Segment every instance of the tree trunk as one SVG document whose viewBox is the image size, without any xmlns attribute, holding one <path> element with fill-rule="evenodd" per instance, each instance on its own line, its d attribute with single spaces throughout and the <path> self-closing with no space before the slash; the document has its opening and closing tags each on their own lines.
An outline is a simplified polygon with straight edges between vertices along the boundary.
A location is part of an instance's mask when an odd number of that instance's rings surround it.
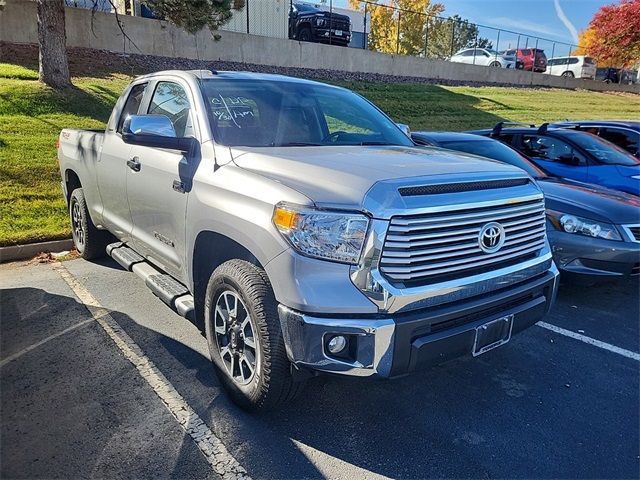
<svg viewBox="0 0 640 480">
<path fill-rule="evenodd" d="M 71 86 L 71 84 L 66 48 L 65 13 L 63 0 L 37 0 L 37 10 L 39 53 L 39 80 L 54 88 L 59 89 Z"/>
</svg>

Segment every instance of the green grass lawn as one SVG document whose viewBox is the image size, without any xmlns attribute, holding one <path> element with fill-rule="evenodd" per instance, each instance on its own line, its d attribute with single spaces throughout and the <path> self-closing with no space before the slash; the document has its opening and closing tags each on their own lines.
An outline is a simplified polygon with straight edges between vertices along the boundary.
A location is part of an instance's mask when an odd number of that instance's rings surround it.
<svg viewBox="0 0 640 480">
<path fill-rule="evenodd" d="M 17 65 L 0 64 L 0 246 L 68 237 L 70 232 L 60 188 L 55 146 L 61 128 L 102 128 L 107 121 L 113 105 L 130 79 L 120 74 L 104 78 L 81 77 L 73 79 L 75 89 L 62 93 L 53 91 L 37 82 L 37 72 Z M 492 126 L 501 120 L 537 123 L 562 119 L 613 118 L 637 118 L 640 107 L 640 96 L 625 94 L 485 87 L 447 87 L 411 84 L 339 83 L 357 91 L 373 101 L 397 121 L 409 124 L 412 129 L 459 130 Z"/>
</svg>

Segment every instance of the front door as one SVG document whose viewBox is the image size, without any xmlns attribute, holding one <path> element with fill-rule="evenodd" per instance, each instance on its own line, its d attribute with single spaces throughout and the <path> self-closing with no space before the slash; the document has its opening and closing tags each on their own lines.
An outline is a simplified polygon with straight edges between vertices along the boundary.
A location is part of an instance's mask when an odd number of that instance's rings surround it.
<svg viewBox="0 0 640 480">
<path fill-rule="evenodd" d="M 154 263 L 177 278 L 184 280 L 185 238 L 185 218 L 189 187 L 190 159 L 184 154 L 171 150 L 140 146 L 133 146 L 130 153 L 135 168 L 129 168 L 127 174 L 127 194 L 133 223 L 132 244 L 137 251 Z M 167 116 L 172 122 L 177 137 L 195 137 L 191 107 L 192 103 L 187 93 L 187 87 L 175 82 L 157 81 L 146 113 Z"/>
<path fill-rule="evenodd" d="M 589 167 L 586 157 L 576 150 L 573 146 L 562 140 L 554 137 L 534 134 L 523 134 L 521 142 L 521 149 L 527 155 L 538 165 L 553 175 L 564 178 L 587 182 L 589 175 Z"/>
</svg>

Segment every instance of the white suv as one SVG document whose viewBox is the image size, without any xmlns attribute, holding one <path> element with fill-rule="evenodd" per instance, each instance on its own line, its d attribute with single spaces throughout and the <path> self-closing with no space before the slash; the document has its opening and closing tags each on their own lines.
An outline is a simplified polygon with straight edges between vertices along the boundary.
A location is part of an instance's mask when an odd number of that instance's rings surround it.
<svg viewBox="0 0 640 480">
<path fill-rule="evenodd" d="M 575 78 L 584 78 L 595 79 L 596 71 L 596 65 L 594 61 L 591 57 L 583 56 L 569 56 L 567 57 L 557 57 L 548 59 L 545 73 L 560 76 Z"/>
<path fill-rule="evenodd" d="M 515 68 L 516 58 L 503 55 L 494 50 L 482 48 L 470 48 L 461 50 L 451 57 L 450 61 L 454 62 L 471 64 L 487 66 L 507 68 Z"/>
</svg>

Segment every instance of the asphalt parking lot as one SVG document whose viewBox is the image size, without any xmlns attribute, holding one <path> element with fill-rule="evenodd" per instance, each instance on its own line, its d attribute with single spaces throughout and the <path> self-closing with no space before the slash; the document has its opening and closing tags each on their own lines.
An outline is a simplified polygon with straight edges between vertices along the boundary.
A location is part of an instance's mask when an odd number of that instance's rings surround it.
<svg viewBox="0 0 640 480">
<path fill-rule="evenodd" d="M 588 287 L 571 283 L 562 284 L 557 305 L 545 320 L 558 332 L 537 325 L 513 338 L 510 343 L 477 358 L 460 359 L 419 374 L 393 381 L 372 381 L 332 377 L 315 378 L 288 409 L 265 416 L 252 416 L 237 409 L 226 398 L 209 364 L 206 340 L 194 326 L 165 307 L 137 277 L 108 260 L 96 263 L 73 259 L 60 264 L 0 264 L 0 474 L 2 478 L 155 477 L 189 478 L 234 477 L 238 470 L 225 467 L 237 461 L 252 478 L 423 478 L 427 477 L 492 478 L 637 478 L 640 470 L 640 424 L 639 285 L 637 280 Z M 126 334 L 155 366 L 204 425 L 207 440 L 222 443 L 221 462 L 213 466 L 167 406 L 161 390 L 152 388 L 143 368 L 137 368 L 112 336 Z M 122 329 L 109 332 L 103 327 L 105 318 Z"/>
</svg>

